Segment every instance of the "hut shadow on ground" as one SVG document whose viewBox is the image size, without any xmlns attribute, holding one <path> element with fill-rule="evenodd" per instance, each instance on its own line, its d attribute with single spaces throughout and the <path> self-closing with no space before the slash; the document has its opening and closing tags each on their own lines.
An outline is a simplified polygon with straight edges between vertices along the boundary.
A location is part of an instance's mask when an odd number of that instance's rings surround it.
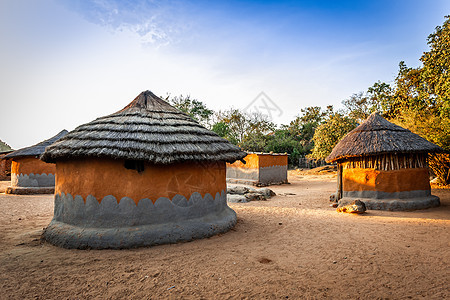
<svg viewBox="0 0 450 300">
<path fill-rule="evenodd" d="M 440 206 L 426 209 L 410 211 L 391 211 L 369 210 L 368 213 L 370 216 L 377 217 L 393 218 L 404 219 L 416 219 L 417 221 L 424 220 L 443 220 L 450 221 L 450 190 L 438 189 L 432 189 L 432 194 L 440 198 Z"/>
</svg>

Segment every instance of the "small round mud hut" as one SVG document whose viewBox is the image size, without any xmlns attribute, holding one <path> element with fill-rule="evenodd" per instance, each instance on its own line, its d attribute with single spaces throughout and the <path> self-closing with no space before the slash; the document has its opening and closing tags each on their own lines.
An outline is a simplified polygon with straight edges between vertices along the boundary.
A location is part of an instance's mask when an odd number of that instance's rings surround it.
<svg viewBox="0 0 450 300">
<path fill-rule="evenodd" d="M 44 153 L 46 147 L 52 144 L 67 134 L 69 131 L 63 130 L 51 138 L 32 146 L 17 150 L 5 156 L 4 159 L 12 159 L 11 166 L 11 186 L 6 189 L 6 194 L 32 194 L 53 193 L 55 185 L 55 164 L 42 162 L 38 157 Z"/>
<path fill-rule="evenodd" d="M 368 209 L 391 210 L 413 210 L 439 206 L 440 202 L 438 197 L 431 195 L 427 157 L 427 153 L 443 151 L 440 147 L 430 142 L 406 129 L 389 122 L 377 113 L 373 113 L 360 125 L 349 133 L 335 146 L 330 155 L 326 158 L 326 162 L 337 162 L 338 168 L 338 181 L 337 198 L 342 205 L 357 199 L 362 200 Z"/>
<path fill-rule="evenodd" d="M 207 237 L 227 231 L 236 224 L 236 214 L 226 203 L 226 162 L 233 162 L 244 157 L 246 153 L 219 136 L 203 127 L 188 116 L 148 91 L 144 91 L 122 110 L 78 127 L 57 143 L 47 148 L 41 159 L 47 162 L 55 162 L 57 170 L 54 217 L 44 233 L 44 238 L 52 244 L 67 248 L 126 248 L 178 242 Z"/>
</svg>

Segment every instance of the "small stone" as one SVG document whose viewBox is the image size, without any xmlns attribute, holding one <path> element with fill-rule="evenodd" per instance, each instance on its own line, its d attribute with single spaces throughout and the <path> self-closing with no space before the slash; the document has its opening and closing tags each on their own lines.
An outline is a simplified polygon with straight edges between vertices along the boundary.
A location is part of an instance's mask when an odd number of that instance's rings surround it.
<svg viewBox="0 0 450 300">
<path fill-rule="evenodd" d="M 278 225 L 282 225 L 282 222 L 279 222 Z"/>
<path fill-rule="evenodd" d="M 354 213 L 360 214 L 365 213 L 366 209 L 365 203 L 359 200 L 356 200 L 346 205 L 341 202 L 339 204 L 337 208 L 337 212 Z"/>
<path fill-rule="evenodd" d="M 338 261 L 333 261 L 333 264 L 336 264 L 337 262 Z"/>
<path fill-rule="evenodd" d="M 329 200 L 331 202 L 336 202 L 336 194 L 334 193 L 330 195 Z"/>
</svg>

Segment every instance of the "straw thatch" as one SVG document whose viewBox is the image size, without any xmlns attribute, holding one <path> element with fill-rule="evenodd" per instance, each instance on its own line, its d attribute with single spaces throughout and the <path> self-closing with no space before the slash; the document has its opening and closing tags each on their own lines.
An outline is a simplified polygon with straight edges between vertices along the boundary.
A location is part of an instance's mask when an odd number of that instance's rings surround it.
<svg viewBox="0 0 450 300">
<path fill-rule="evenodd" d="M 32 146 L 31 146 L 17 150 L 5 156 L 5 158 L 15 158 L 24 157 L 39 156 L 43 154 L 45 150 L 45 148 L 49 146 L 66 135 L 68 132 L 67 130 L 63 130 L 56 135 L 46 140 Z"/>
<path fill-rule="evenodd" d="M 376 170 L 382 170 L 387 171 L 403 169 L 408 168 L 428 168 L 427 153 L 391 153 L 389 154 L 384 154 L 368 156 L 352 157 L 347 158 L 341 163 L 344 169 L 359 168 L 372 168 Z"/>
<path fill-rule="evenodd" d="M 99 118 L 89 123 L 80 126 L 52 146 L 47 148 L 41 159 L 47 162 L 84 157 L 105 157 L 120 159 L 146 161 L 158 164 L 166 164 L 187 161 L 225 161 L 231 163 L 242 158 L 247 155 L 238 147 L 233 145 L 213 132 L 205 128 L 188 116 L 159 98 L 149 91 L 145 91 L 140 94 L 128 105 L 123 109 L 113 114 Z"/>
<path fill-rule="evenodd" d="M 396 153 L 396 154 L 403 153 L 430 153 L 443 151 L 443 149 L 406 129 L 396 125 L 388 121 L 375 112 L 370 115 L 364 122 L 345 136 L 334 148 L 331 153 L 326 159 L 328 163 L 353 157 L 377 155 Z"/>
<path fill-rule="evenodd" d="M 12 152 L 13 150 L 10 146 L 1 140 L 0 141 L 0 154 L 5 153 Z"/>
</svg>

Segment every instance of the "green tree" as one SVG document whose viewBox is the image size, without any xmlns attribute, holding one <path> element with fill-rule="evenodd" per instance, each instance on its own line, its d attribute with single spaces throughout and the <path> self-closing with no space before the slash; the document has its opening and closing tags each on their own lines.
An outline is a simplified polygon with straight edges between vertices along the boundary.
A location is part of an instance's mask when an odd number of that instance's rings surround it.
<svg viewBox="0 0 450 300">
<path fill-rule="evenodd" d="M 245 150 L 255 152 L 264 152 L 269 134 L 273 133 L 276 127 L 274 123 L 268 120 L 268 118 L 262 114 L 255 113 L 251 114 L 246 114 L 246 118 L 247 122 L 246 127 L 246 132 L 241 142 L 241 147 Z"/>
<path fill-rule="evenodd" d="M 375 84 L 368 88 L 367 93 L 366 93 L 368 97 L 371 104 L 370 113 L 375 112 L 373 111 L 378 111 L 382 113 L 390 109 L 390 103 L 392 102 L 393 94 L 393 88 L 389 84 L 379 81 L 378 80 Z"/>
<path fill-rule="evenodd" d="M 372 104 L 369 97 L 363 92 L 359 92 L 354 94 L 347 99 L 343 100 L 342 102 L 346 109 L 349 116 L 352 118 L 361 122 L 369 116 L 372 111 Z"/>
<path fill-rule="evenodd" d="M 296 151 L 303 155 L 309 152 L 314 147 L 313 138 L 316 129 L 329 115 L 333 114 L 333 106 L 329 105 L 331 106 L 327 106 L 325 110 L 318 106 L 307 107 L 301 109 L 301 114 L 292 121 L 290 123 L 286 128 L 289 132 L 293 139 L 298 142 L 299 146 L 295 147 Z"/>
<path fill-rule="evenodd" d="M 409 68 L 402 62 L 400 66 L 399 74 L 396 79 L 396 88 L 394 98 L 394 102 L 399 108 L 393 116 L 393 121 L 403 126 L 420 135 L 430 141 L 442 147 L 445 151 L 450 151 L 450 60 L 449 56 L 450 48 L 450 17 L 446 16 L 443 26 L 437 26 L 435 32 L 429 35 L 428 39 L 428 43 L 430 50 L 424 53 L 420 59 L 424 66 L 417 68 Z M 450 159 L 449 155 L 441 154 L 443 155 L 431 155 L 429 161 L 430 166 L 434 173 L 446 184 L 450 184 Z"/>
<path fill-rule="evenodd" d="M 426 88 L 426 92 L 430 95 L 430 101 L 432 105 L 434 105 L 441 117 L 448 117 L 450 114 L 450 16 L 446 16 L 443 26 L 437 26 L 434 33 L 430 34 L 427 39 L 430 50 L 424 53 L 421 58 L 423 65 L 421 76 L 421 80 L 423 81 Z"/>
<path fill-rule="evenodd" d="M 331 152 L 334 147 L 346 134 L 352 130 L 357 126 L 357 122 L 353 119 L 347 116 L 345 116 L 339 113 L 335 113 L 328 118 L 325 123 L 322 124 L 316 129 L 313 140 L 314 140 L 314 147 L 312 152 L 309 157 L 317 159 L 325 159 Z"/>
<path fill-rule="evenodd" d="M 216 119 L 215 124 L 221 123 L 225 124 L 227 129 L 226 134 L 224 137 L 234 144 L 238 145 L 241 143 L 246 133 L 247 127 L 247 116 L 241 110 L 232 108 L 232 109 L 217 112 L 215 117 Z M 221 124 L 217 126 L 222 126 Z"/>
<path fill-rule="evenodd" d="M 200 123 L 205 126 L 209 127 L 209 121 L 214 112 L 213 110 L 207 108 L 207 107 L 204 103 L 200 101 L 195 99 L 191 99 L 189 95 L 185 97 L 182 95 L 176 96 L 170 99 L 169 100 L 169 96 L 165 99 L 171 104 L 178 109 L 187 114 L 192 118 Z"/>
<path fill-rule="evenodd" d="M 278 129 L 268 136 L 266 146 L 264 150 L 265 152 L 284 153 L 289 153 L 288 161 L 289 165 L 293 166 L 297 165 L 300 157 L 305 154 L 304 149 L 301 144 L 296 138 L 296 136 L 292 135 L 285 125 L 284 128 Z"/>
<path fill-rule="evenodd" d="M 229 137 L 230 132 L 228 124 L 227 124 L 223 122 L 216 122 L 212 127 L 212 131 L 213 131 L 220 136 L 224 138 L 226 138 L 228 135 Z"/>
</svg>

